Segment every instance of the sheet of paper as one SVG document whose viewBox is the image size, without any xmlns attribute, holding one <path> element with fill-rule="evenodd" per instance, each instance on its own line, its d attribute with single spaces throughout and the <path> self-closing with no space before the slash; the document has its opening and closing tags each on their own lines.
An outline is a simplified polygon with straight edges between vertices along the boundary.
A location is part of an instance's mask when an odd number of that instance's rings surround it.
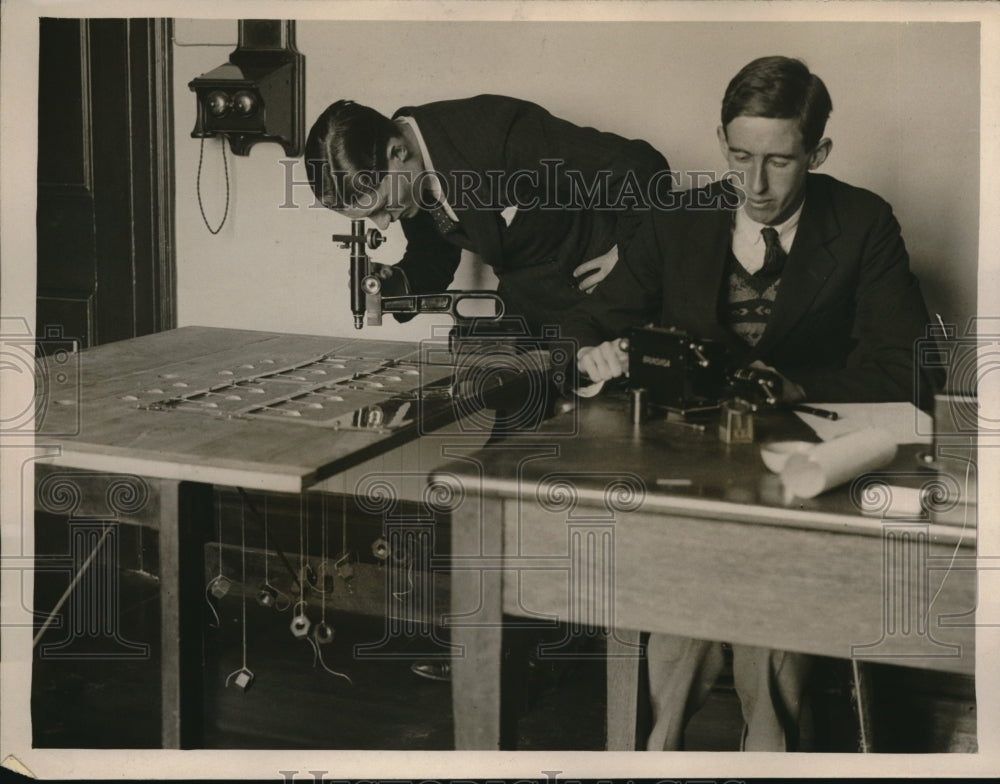
<svg viewBox="0 0 1000 784">
<path fill-rule="evenodd" d="M 799 417 L 814 430 L 821 440 L 826 441 L 857 430 L 875 428 L 887 431 L 894 439 L 896 444 L 921 443 L 932 443 L 933 421 L 930 415 L 905 402 L 877 403 L 810 403 L 811 407 L 836 412 L 839 419 L 833 420 L 806 413 L 796 412 Z"/>
</svg>

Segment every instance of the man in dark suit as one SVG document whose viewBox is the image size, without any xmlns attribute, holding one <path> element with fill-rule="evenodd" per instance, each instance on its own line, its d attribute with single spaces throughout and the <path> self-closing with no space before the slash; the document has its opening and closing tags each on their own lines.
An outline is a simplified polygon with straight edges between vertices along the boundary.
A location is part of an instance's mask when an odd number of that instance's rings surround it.
<svg viewBox="0 0 1000 784">
<path fill-rule="evenodd" d="M 765 366 L 783 376 L 783 402 L 915 400 L 919 379 L 914 367 L 914 342 L 925 334 L 928 316 L 892 208 L 875 194 L 813 172 L 828 158 L 833 142 L 822 136 L 832 105 L 824 83 L 798 60 L 771 56 L 750 62 L 731 80 L 723 100 L 718 139 L 730 169 L 723 181 L 679 196 L 674 210 L 653 212 L 601 289 L 564 319 L 564 334 L 579 341 L 578 369 L 596 382 L 627 373 L 628 358 L 617 343 L 625 328 L 653 321 L 727 343 L 739 365 Z M 734 645 L 734 677 L 745 720 L 744 749 L 783 750 L 797 748 L 801 693 L 811 660 L 803 654 Z M 681 749 L 684 725 L 705 699 L 724 662 L 720 643 L 652 634 L 647 648 L 655 726 L 647 744 L 650 749 Z"/>
<path fill-rule="evenodd" d="M 400 108 L 391 119 L 352 101 L 338 101 L 322 112 L 309 133 L 305 153 L 311 186 L 323 204 L 349 217 L 369 219 L 382 229 L 399 219 L 408 242 L 400 263 L 381 269 L 386 293 L 429 293 L 443 291 L 451 285 L 463 248 L 473 252 L 494 269 L 499 279 L 498 291 L 510 314 L 524 317 L 533 331 L 554 323 L 604 279 L 633 235 L 641 213 L 668 194 L 672 183 L 666 160 L 646 142 L 578 126 L 558 118 L 533 103 L 495 94 Z"/>
</svg>

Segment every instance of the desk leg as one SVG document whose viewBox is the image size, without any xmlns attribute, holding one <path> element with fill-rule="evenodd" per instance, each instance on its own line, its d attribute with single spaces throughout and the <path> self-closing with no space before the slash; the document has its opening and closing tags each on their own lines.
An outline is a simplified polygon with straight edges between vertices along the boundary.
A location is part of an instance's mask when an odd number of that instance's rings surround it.
<svg viewBox="0 0 1000 784">
<path fill-rule="evenodd" d="M 607 636 L 607 693 L 606 742 L 608 751 L 634 751 L 636 746 L 638 695 L 641 659 L 637 654 L 641 633 L 618 629 Z"/>
<path fill-rule="evenodd" d="M 203 742 L 202 612 L 204 584 L 204 544 L 206 532 L 211 529 L 213 496 L 211 485 L 163 480 L 161 484 L 161 520 L 159 534 L 161 589 L 161 643 L 162 747 L 166 749 L 198 748 Z"/>
<path fill-rule="evenodd" d="M 501 741 L 502 575 L 498 569 L 456 569 L 452 574 L 452 610 L 461 617 L 453 618 L 452 641 L 457 647 L 452 659 L 452 695 L 456 750 L 499 750 Z M 478 505 L 474 502 L 466 502 L 465 507 L 473 509 L 473 513 L 456 513 L 452 521 L 452 556 L 460 558 L 479 555 L 502 555 L 503 510 L 501 501 L 483 499 L 481 520 Z M 479 607 L 469 604 L 480 598 Z"/>
</svg>

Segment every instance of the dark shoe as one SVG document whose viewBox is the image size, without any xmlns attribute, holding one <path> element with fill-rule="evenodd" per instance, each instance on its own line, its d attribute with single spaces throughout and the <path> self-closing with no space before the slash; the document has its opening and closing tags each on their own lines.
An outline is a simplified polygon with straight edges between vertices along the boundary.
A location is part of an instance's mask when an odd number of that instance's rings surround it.
<svg viewBox="0 0 1000 784">
<path fill-rule="evenodd" d="M 449 661 L 416 661 L 411 666 L 411 671 L 415 674 L 426 679 L 444 682 L 450 682 L 451 678 L 451 666 Z"/>
</svg>

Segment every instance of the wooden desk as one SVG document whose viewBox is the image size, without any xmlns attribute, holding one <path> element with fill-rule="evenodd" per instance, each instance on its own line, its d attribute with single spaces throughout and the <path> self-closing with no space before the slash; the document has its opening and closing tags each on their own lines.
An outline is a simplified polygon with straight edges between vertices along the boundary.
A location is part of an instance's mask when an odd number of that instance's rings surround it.
<svg viewBox="0 0 1000 784">
<path fill-rule="evenodd" d="M 39 505 L 65 514 L 157 525 L 160 543 L 163 728 L 163 748 L 197 748 L 201 735 L 201 614 L 204 603 L 203 547 L 213 530 L 212 484 L 296 493 L 454 420 L 456 415 L 449 389 L 453 372 L 440 343 L 417 344 L 189 327 L 85 350 L 58 368 L 62 380 L 57 393 L 45 402 L 45 431 L 61 453 L 36 472 Z"/>
<path fill-rule="evenodd" d="M 452 642 L 460 647 L 453 659 L 453 692 L 457 749 L 496 749 L 509 743 L 500 708 L 502 615 L 529 617 L 605 629 L 608 640 L 608 749 L 634 749 L 639 630 L 656 631 L 848 658 L 967 673 L 974 672 L 975 573 L 948 569 L 951 558 L 975 555 L 975 521 L 965 529 L 917 520 L 884 520 L 860 515 L 847 487 L 784 506 L 777 477 L 762 467 L 757 444 L 725 446 L 711 429 L 703 434 L 659 420 L 633 428 L 622 400 L 595 398 L 546 423 L 536 434 L 523 434 L 442 467 L 431 480 L 451 487 L 455 500 L 452 525 Z M 901 448 L 896 462 L 881 474 L 927 472 L 918 465 L 915 449 Z M 782 429 L 805 426 L 778 418 L 758 419 L 758 438 L 782 437 Z"/>
</svg>

